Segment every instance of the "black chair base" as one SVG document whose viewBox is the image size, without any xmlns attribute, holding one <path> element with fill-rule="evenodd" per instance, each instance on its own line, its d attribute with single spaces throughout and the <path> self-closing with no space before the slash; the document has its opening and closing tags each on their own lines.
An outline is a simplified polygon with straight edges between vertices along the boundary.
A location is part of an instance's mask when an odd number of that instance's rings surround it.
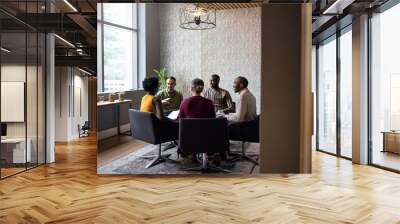
<svg viewBox="0 0 400 224">
<path fill-rule="evenodd" d="M 254 159 L 249 156 L 259 156 L 257 155 L 253 155 L 233 154 L 231 155 L 235 155 L 235 157 L 229 161 L 233 162 L 242 161 L 243 161 L 243 160 L 251 162 L 255 164 L 255 165 L 259 165 L 259 163 Z"/>
<path fill-rule="evenodd" d="M 147 159 L 154 159 L 148 164 L 147 164 L 145 168 L 150 168 L 156 165 L 160 164 L 164 162 L 176 162 L 173 160 L 168 158 L 172 155 L 171 154 L 168 154 L 159 156 L 161 155 L 144 156 L 140 158 Z"/>
<path fill-rule="evenodd" d="M 216 166 L 209 164 L 206 153 L 203 153 L 202 156 L 201 166 L 192 167 L 188 168 L 180 169 L 183 171 L 199 171 L 203 173 L 209 173 L 218 172 L 231 173 L 232 171 Z"/>
<path fill-rule="evenodd" d="M 156 165 L 160 164 L 164 162 L 168 162 L 177 163 L 177 161 L 168 158 L 172 155 L 170 154 L 166 154 L 162 155 L 161 152 L 161 144 L 159 144 L 159 148 L 158 153 L 157 155 L 141 156 L 140 158 L 147 159 L 154 159 L 148 164 L 147 164 L 145 168 L 150 168 Z"/>
<path fill-rule="evenodd" d="M 244 146 L 245 142 L 242 142 L 242 152 L 240 153 L 229 152 L 230 157 L 231 156 L 234 156 L 234 158 L 229 161 L 233 162 L 242 161 L 247 161 L 251 162 L 256 165 L 260 165 L 259 164 L 255 159 L 251 158 L 251 156 L 257 156 L 259 155 L 250 154 L 246 154 L 245 152 L 245 148 Z"/>
<path fill-rule="evenodd" d="M 171 142 L 166 146 L 164 147 L 162 151 L 166 151 L 170 149 L 174 148 L 178 145 L 173 141 Z"/>
<path fill-rule="evenodd" d="M 194 167 L 182 169 L 182 171 L 196 171 L 204 173 L 211 173 L 218 172 L 231 173 L 232 171 L 224 169 L 223 168 L 211 165 L 207 165 L 206 167 L 201 166 L 197 167 Z"/>
</svg>

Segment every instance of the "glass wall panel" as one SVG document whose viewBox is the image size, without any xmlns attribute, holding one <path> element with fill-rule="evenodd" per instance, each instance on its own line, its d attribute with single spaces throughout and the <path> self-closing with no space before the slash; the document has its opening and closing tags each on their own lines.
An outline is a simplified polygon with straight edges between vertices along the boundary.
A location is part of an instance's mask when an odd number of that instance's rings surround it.
<svg viewBox="0 0 400 224">
<path fill-rule="evenodd" d="M 335 37 L 333 37 L 324 43 L 320 44 L 318 50 L 318 144 L 317 149 L 332 153 L 336 153 L 336 91 L 337 74 L 336 69 L 336 41 Z"/>
<path fill-rule="evenodd" d="M 340 149 L 341 155 L 350 158 L 352 157 L 352 33 L 350 29 L 349 31 L 345 33 L 340 36 L 340 123 L 340 139 L 341 145 Z"/>
<path fill-rule="evenodd" d="M 400 43 L 400 27 L 398 24 L 400 20 L 400 3 L 384 12 L 373 16 L 371 20 L 372 43 L 371 56 L 372 60 L 371 85 L 371 111 L 370 111 L 372 148 L 371 155 L 372 163 L 378 165 L 397 170 L 400 170 L 400 76 L 400 65 L 399 61 Z"/>
<path fill-rule="evenodd" d="M 46 120 L 45 113 L 45 101 L 46 97 L 45 95 L 46 91 L 45 76 L 46 55 L 45 48 L 46 42 L 45 35 L 39 32 L 38 36 L 39 40 L 38 41 L 38 75 L 37 79 L 38 85 L 38 99 L 37 97 L 38 103 L 37 107 L 38 109 L 38 138 L 38 155 L 37 159 L 38 164 L 42 164 L 45 163 L 45 152 L 46 154 L 45 147 L 45 118 Z"/>
<path fill-rule="evenodd" d="M 18 33 L 1 33 L 1 47 L 8 50 L 1 50 L 1 108 L 1 122 L 3 130 L 1 144 L 1 172 L 2 178 L 26 170 L 26 162 L 30 157 L 29 144 L 26 137 L 26 100 L 26 82 L 27 68 L 26 63 L 27 55 L 26 40 L 26 32 L 20 32 Z"/>
<path fill-rule="evenodd" d="M 33 167 L 37 165 L 38 149 L 38 141 L 37 137 L 38 127 L 38 106 L 37 108 L 38 100 L 37 102 L 38 96 L 37 78 L 38 74 L 38 47 L 37 49 L 38 41 L 38 36 L 36 32 L 30 32 L 30 30 L 27 34 L 27 67 L 26 96 L 26 100 L 27 108 L 26 106 L 27 120 L 27 148 L 29 152 L 30 150 L 27 166 L 28 168 Z"/>
<path fill-rule="evenodd" d="M 45 162 L 45 94 L 46 90 L 45 81 L 45 63 L 46 57 L 45 46 L 46 42 L 45 35 L 30 27 L 18 22 L 13 18 L 0 12 L 0 17 L 8 19 L 18 25 L 6 26 L 0 27 L 0 37 L 1 55 L 0 59 L 1 103 L 0 107 L 1 115 L 1 130 L 0 159 L 0 179 L 12 175 L 34 167 Z M 19 13 L 43 13 L 43 7 L 44 1 L 32 1 L 30 2 L 19 2 L 18 7 Z M 0 26 L 5 24 L 0 22 Z"/>
</svg>

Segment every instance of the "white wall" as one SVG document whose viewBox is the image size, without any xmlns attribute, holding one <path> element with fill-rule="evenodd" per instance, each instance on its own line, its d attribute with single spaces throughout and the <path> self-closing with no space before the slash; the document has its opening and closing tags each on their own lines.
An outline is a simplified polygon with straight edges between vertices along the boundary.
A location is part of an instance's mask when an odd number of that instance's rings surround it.
<svg viewBox="0 0 400 224">
<path fill-rule="evenodd" d="M 55 141 L 68 141 L 79 138 L 78 124 L 83 125 L 88 119 L 88 78 L 85 76 L 77 69 L 69 67 L 56 67 L 56 76 L 55 107 L 55 124 L 56 126 Z M 81 108 L 82 112 L 79 112 Z"/>
<path fill-rule="evenodd" d="M 248 78 L 249 82 L 249 88 L 256 96 L 258 107 L 260 102 L 261 54 L 261 8 L 222 10 L 217 10 L 216 28 L 202 31 L 185 30 L 179 27 L 179 9 L 186 4 L 161 4 L 159 9 L 160 21 L 160 65 L 166 67 L 170 75 L 177 77 L 177 88 L 186 96 L 190 95 L 190 83 L 193 78 L 202 78 L 207 84 L 211 74 L 219 74 L 221 78 L 221 87 L 230 91 L 234 101 L 237 101 L 237 94 L 233 94 L 232 85 L 234 78 L 240 75 Z"/>
</svg>

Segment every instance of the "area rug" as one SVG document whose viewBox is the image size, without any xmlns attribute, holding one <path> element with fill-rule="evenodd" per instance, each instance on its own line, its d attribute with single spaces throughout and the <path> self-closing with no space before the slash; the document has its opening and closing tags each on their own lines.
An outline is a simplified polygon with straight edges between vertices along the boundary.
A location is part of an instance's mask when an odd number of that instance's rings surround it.
<svg viewBox="0 0 400 224">
<path fill-rule="evenodd" d="M 98 168 L 98 174 L 136 174 L 134 175 L 143 174 L 177 174 L 181 175 L 194 174 L 199 174 L 202 172 L 192 171 L 185 171 L 181 169 L 192 167 L 197 164 L 187 164 L 182 163 L 182 158 L 177 158 L 176 147 L 163 152 L 163 154 L 171 154 L 170 159 L 178 161 L 177 163 L 165 162 L 167 163 L 162 163 L 147 169 L 144 167 L 152 160 L 141 158 L 142 156 L 155 155 L 158 151 L 158 146 L 152 145 L 147 145 L 123 157 L 115 160 Z M 227 174 L 254 174 L 253 171 L 255 167 L 255 164 L 245 160 L 231 163 L 221 163 L 222 168 L 228 169 L 233 172 Z M 259 156 L 259 143 L 246 143 L 245 146 L 247 154 L 257 155 L 251 157 L 258 160 Z M 241 142 L 231 142 L 230 147 L 231 152 L 241 152 Z M 216 173 L 219 174 L 227 175 L 225 173 Z M 163 147 L 169 144 L 164 144 Z"/>
</svg>

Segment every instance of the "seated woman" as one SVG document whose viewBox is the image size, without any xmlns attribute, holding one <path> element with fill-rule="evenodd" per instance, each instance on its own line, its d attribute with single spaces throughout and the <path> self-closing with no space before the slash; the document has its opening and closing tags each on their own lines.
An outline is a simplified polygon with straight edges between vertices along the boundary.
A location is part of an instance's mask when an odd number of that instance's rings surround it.
<svg viewBox="0 0 400 224">
<path fill-rule="evenodd" d="M 142 97 L 140 108 L 140 111 L 145 112 L 150 112 L 155 114 L 160 120 L 164 120 L 163 110 L 162 106 L 161 99 L 155 96 L 158 91 L 159 87 L 159 81 L 157 77 L 148 77 L 143 80 L 142 84 L 144 89 L 147 93 L 147 94 Z"/>
<path fill-rule="evenodd" d="M 192 96 L 187 98 L 182 102 L 180 107 L 179 118 L 215 118 L 216 116 L 214 106 L 211 100 L 205 98 L 201 96 L 201 94 L 204 88 L 204 84 L 203 80 L 196 78 L 191 83 L 191 92 Z"/>
<path fill-rule="evenodd" d="M 158 91 L 159 87 L 159 81 L 157 77 L 149 77 L 144 79 L 142 83 L 144 90 L 148 93 L 142 97 L 140 108 L 140 111 L 145 112 L 150 112 L 155 114 L 157 118 L 161 121 L 165 128 L 168 132 L 173 134 L 178 140 L 179 127 L 179 123 L 172 120 L 164 116 L 163 110 L 162 103 L 160 98 L 155 96 Z"/>
</svg>

